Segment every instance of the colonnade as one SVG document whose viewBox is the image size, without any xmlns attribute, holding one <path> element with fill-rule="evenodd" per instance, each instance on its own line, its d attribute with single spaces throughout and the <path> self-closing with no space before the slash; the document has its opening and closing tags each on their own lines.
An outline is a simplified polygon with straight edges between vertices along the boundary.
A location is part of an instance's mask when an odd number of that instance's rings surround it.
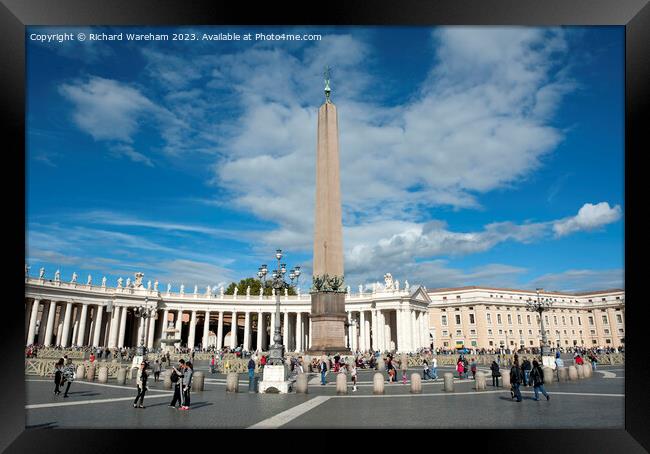
<svg viewBox="0 0 650 454">
<path fill-rule="evenodd" d="M 155 312 L 155 316 L 148 318 L 136 318 L 133 312 L 135 305 L 113 304 L 110 310 L 107 303 L 96 304 L 81 302 L 28 299 L 26 301 L 26 345 L 37 343 L 47 346 L 87 346 L 113 348 L 135 347 L 142 343 L 149 349 L 159 347 L 162 338 L 181 339 L 174 346 L 192 348 L 226 347 L 235 348 L 239 346 L 247 351 L 266 351 L 272 343 L 276 316 L 274 307 L 270 306 L 268 311 L 240 309 L 223 310 L 218 308 L 195 309 L 175 308 L 172 303 Z M 349 304 L 346 342 L 351 351 L 384 350 L 412 351 L 428 345 L 428 325 L 426 319 L 426 308 L 397 308 L 356 310 Z M 280 321 L 283 343 L 288 351 L 302 352 L 311 346 L 311 323 L 308 311 L 283 308 Z"/>
</svg>

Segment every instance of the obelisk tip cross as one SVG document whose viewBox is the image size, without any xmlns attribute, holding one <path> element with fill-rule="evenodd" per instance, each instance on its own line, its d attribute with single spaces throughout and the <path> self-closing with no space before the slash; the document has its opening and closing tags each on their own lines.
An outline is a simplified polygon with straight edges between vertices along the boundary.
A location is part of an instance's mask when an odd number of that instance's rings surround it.
<svg viewBox="0 0 650 454">
<path fill-rule="evenodd" d="M 331 102 L 330 97 L 331 89 L 329 85 L 330 81 L 330 67 L 326 66 L 324 73 L 325 83 L 325 90 L 324 88 L 326 100 L 327 103 Z"/>
</svg>

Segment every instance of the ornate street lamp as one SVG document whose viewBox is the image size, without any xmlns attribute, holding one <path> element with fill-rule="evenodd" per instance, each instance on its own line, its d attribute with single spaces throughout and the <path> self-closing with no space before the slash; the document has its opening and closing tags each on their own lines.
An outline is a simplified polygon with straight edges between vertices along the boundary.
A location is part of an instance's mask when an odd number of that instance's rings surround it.
<svg viewBox="0 0 650 454">
<path fill-rule="evenodd" d="M 542 358 L 550 355 L 544 321 L 543 313 L 551 308 L 551 298 L 540 298 L 540 293 L 543 289 L 537 287 L 536 292 L 537 296 L 535 300 L 529 298 L 526 303 L 526 309 L 529 311 L 538 313 L 540 322 L 541 334 L 542 339 L 541 352 Z"/>
<path fill-rule="evenodd" d="M 283 256 L 282 249 L 277 249 L 275 255 L 277 262 L 277 267 L 272 273 L 272 286 L 275 290 L 276 306 L 275 322 L 273 339 L 274 343 L 269 349 L 270 351 L 268 364 L 273 365 L 284 365 L 284 346 L 282 343 L 282 338 L 280 326 L 280 292 L 286 288 L 293 287 L 293 280 L 298 278 L 300 274 L 300 267 L 296 267 L 291 271 L 290 276 L 293 275 L 291 279 L 291 285 L 283 279 L 287 271 L 286 264 L 280 262 Z M 267 265 L 263 264 L 258 270 L 258 276 L 265 281 L 265 277 L 268 273 Z"/>
<path fill-rule="evenodd" d="M 133 312 L 135 317 L 139 319 L 142 326 L 140 339 L 140 343 L 137 349 L 137 356 L 143 356 L 146 354 L 145 339 L 145 332 L 147 329 L 147 319 L 155 316 L 158 308 L 148 306 L 148 297 L 145 297 L 145 305 L 134 308 Z"/>
</svg>

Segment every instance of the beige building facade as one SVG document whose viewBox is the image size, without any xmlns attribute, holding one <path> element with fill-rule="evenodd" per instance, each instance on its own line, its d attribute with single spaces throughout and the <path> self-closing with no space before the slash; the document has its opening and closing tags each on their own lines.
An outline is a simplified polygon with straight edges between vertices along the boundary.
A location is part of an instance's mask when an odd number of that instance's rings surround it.
<svg viewBox="0 0 650 454">
<path fill-rule="evenodd" d="M 470 349 L 531 348 L 540 347 L 541 331 L 538 314 L 527 310 L 527 301 L 537 299 L 537 291 L 471 286 L 470 287 L 446 288 L 427 291 L 431 301 L 429 308 L 430 339 L 435 348 L 453 349 L 462 346 Z M 623 289 L 608 290 L 579 293 L 540 291 L 539 298 L 550 298 L 551 308 L 543 314 L 548 346 L 566 348 L 575 346 L 620 348 L 625 345 L 625 294 Z"/>
</svg>

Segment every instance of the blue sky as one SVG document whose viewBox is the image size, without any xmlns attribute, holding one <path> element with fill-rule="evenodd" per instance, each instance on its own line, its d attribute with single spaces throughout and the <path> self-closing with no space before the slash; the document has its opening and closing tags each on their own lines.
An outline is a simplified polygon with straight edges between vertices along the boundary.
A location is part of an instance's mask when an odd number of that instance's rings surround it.
<svg viewBox="0 0 650 454">
<path fill-rule="evenodd" d="M 42 265 L 50 278 L 58 268 L 66 280 L 76 271 L 84 281 L 89 273 L 96 282 L 106 275 L 110 285 L 139 271 L 166 287 L 218 285 L 254 275 L 260 263 L 271 263 L 275 248 L 284 248 L 288 266 L 303 266 L 302 289 L 310 285 L 315 186 L 316 111 L 323 100 L 323 66 L 332 66 L 332 98 L 339 112 L 346 282 L 354 288 L 380 280 L 387 271 L 400 281 L 435 287 L 482 285 L 573 291 L 624 287 L 624 32 L 622 27 L 529 28 L 525 27 L 330 27 L 72 28 L 30 27 L 27 32 L 27 232 L 26 257 L 34 276 Z M 28 39 L 32 33 L 151 33 L 196 33 L 195 42 L 76 41 L 44 43 Z M 201 41 L 202 33 L 244 33 L 272 32 L 321 34 L 321 41 Z"/>
</svg>

